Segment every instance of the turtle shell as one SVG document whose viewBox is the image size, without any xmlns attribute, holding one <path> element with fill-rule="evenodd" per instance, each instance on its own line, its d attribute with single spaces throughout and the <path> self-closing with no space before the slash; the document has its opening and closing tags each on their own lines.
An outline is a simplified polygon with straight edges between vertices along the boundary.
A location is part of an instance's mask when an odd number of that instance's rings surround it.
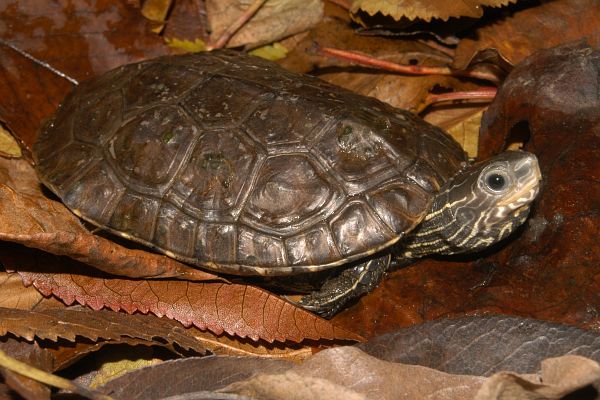
<svg viewBox="0 0 600 400">
<path fill-rule="evenodd" d="M 230 50 L 210 53 L 170 56 L 120 67 L 77 86 L 42 130 L 32 150 L 40 179 L 76 214 L 94 224 L 131 239 L 153 247 L 177 259 L 217 271 L 236 274 L 284 275 L 325 269 L 366 256 L 393 244 L 421 221 L 435 193 L 467 161 L 461 147 L 443 131 L 406 112 L 308 76 L 291 73 L 273 63 Z"/>
</svg>

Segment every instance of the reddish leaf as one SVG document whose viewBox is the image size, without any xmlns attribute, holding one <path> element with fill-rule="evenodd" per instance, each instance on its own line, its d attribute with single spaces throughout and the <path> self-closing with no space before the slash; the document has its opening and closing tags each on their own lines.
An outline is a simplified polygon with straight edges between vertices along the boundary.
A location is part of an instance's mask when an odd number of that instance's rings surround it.
<svg viewBox="0 0 600 400">
<path fill-rule="evenodd" d="M 223 280 L 214 275 L 188 266 L 165 256 L 139 250 L 128 249 L 104 238 L 89 233 L 72 213 L 59 202 L 48 199 L 42 192 L 35 173 L 30 165 L 25 160 L 7 160 L 0 157 L 0 240 L 8 240 L 56 254 L 65 255 L 95 267 L 108 273 L 137 278 L 154 278 L 173 277 L 194 280 Z"/>
<path fill-rule="evenodd" d="M 203 283 L 176 281 L 163 281 L 133 280 L 76 275 L 65 272 L 46 273 L 30 272 L 20 272 L 26 285 L 32 284 L 44 295 L 55 295 L 67 304 L 77 303 L 88 306 L 96 310 L 107 307 L 115 311 L 122 310 L 131 314 L 137 311 L 144 313 L 150 312 L 160 317 L 165 316 L 176 320 L 187 326 L 193 325 L 203 330 L 209 330 L 218 335 L 224 332 L 243 338 L 247 337 L 253 340 L 300 342 L 304 340 L 361 340 L 359 336 L 340 328 L 261 289 L 250 286 L 218 283 Z"/>
<path fill-rule="evenodd" d="M 135 8 L 128 6 L 126 2 L 73 0 L 68 2 L 8 1 L 0 2 L 0 14 L 6 23 L 0 23 L 0 36 L 5 44 L 0 46 L 0 79 L 3 83 L 0 87 L 0 117 L 30 146 L 34 140 L 41 121 L 52 113 L 71 85 L 60 74 L 64 74 L 78 81 L 101 73 L 122 64 L 164 54 L 170 51 L 162 43 L 162 39 L 150 32 L 148 23 Z"/>
</svg>

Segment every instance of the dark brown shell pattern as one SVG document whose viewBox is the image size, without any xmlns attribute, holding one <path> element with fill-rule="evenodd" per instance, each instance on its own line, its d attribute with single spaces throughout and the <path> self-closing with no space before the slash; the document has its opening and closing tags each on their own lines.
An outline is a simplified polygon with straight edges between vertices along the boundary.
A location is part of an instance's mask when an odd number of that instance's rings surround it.
<svg viewBox="0 0 600 400">
<path fill-rule="evenodd" d="M 373 98 L 361 96 L 314 78 L 289 72 L 270 62 L 228 50 L 205 54 L 169 56 L 121 67 L 79 85 L 65 100 L 53 118 L 45 125 L 33 149 L 39 178 L 76 214 L 99 226 L 152 247 L 183 261 L 221 272 L 245 275 L 283 275 L 320 270 L 364 257 L 393 244 L 421 221 L 434 193 L 466 162 L 464 151 L 449 135 L 405 111 L 395 109 Z"/>
</svg>

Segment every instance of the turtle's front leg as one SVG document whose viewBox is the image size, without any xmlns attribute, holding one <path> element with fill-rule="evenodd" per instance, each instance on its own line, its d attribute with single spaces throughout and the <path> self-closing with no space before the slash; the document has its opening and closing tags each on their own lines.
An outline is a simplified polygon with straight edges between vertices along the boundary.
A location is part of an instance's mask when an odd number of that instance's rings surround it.
<svg viewBox="0 0 600 400">
<path fill-rule="evenodd" d="M 343 306 L 351 300 L 371 291 L 379 284 L 390 264 L 391 257 L 389 254 L 378 258 L 371 259 L 365 262 L 355 264 L 343 270 L 338 274 L 326 280 L 319 290 L 315 291 L 308 295 L 303 296 L 297 304 L 302 307 L 308 310 L 324 317 L 329 318 L 336 314 Z"/>
</svg>

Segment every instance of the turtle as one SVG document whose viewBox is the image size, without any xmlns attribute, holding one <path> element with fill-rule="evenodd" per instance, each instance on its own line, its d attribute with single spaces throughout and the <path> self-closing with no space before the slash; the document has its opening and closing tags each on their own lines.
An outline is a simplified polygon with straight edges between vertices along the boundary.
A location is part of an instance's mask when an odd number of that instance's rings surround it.
<svg viewBox="0 0 600 400">
<path fill-rule="evenodd" d="M 309 281 L 311 286 L 295 303 L 328 318 L 377 285 L 394 262 L 406 263 L 428 255 L 477 252 L 505 238 L 525 221 L 539 189 L 541 175 L 535 155 L 524 151 L 506 151 L 480 163 L 471 163 L 461 146 L 447 133 L 407 111 L 339 87 L 312 76 L 287 71 L 275 63 L 232 50 L 222 50 L 205 53 L 170 55 L 118 67 L 75 86 L 41 130 L 31 152 L 39 179 L 76 215 L 101 229 L 149 247 L 193 266 L 242 279 L 261 277 L 291 291 Z"/>
</svg>

